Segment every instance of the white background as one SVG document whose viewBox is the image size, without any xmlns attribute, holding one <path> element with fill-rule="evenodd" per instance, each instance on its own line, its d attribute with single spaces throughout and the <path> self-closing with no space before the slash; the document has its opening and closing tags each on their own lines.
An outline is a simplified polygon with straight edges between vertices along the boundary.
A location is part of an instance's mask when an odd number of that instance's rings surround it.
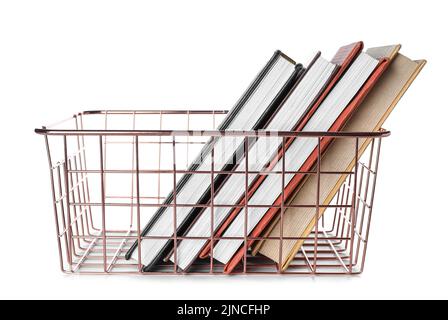
<svg viewBox="0 0 448 320">
<path fill-rule="evenodd" d="M 448 298 L 447 206 L 446 139 L 448 108 L 446 101 L 447 52 L 446 31 L 448 27 L 446 1 L 353 1 L 223 1 L 219 4 L 211 1 L 93 1 L 17 1 L 0 1 L 0 119 L 1 123 L 0 228 L 0 298 L 7 298 L 286 298 L 299 299 L 322 298 Z M 393 134 L 384 142 L 366 270 L 360 277 L 126 277 L 91 277 L 65 276 L 59 272 L 48 173 L 43 137 L 34 134 L 34 128 L 66 117 L 80 110 L 103 108 L 230 108 L 275 49 L 280 49 L 305 65 L 319 49 L 330 59 L 340 45 L 363 39 L 366 47 L 402 43 L 402 52 L 414 59 L 427 58 L 428 64 L 385 125 Z"/>
</svg>

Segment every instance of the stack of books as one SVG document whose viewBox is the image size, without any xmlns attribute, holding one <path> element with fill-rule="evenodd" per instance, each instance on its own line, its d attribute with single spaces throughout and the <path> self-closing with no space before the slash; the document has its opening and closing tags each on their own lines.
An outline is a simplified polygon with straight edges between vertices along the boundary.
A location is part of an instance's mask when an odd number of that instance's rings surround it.
<svg viewBox="0 0 448 320">
<path fill-rule="evenodd" d="M 349 172 L 355 165 L 353 146 L 340 139 L 324 138 L 319 145 L 317 139 L 271 137 L 267 139 L 235 137 L 231 140 L 219 136 L 208 142 L 190 166 L 189 171 L 210 171 L 213 157 L 213 171 L 254 172 L 287 171 L 283 178 L 278 174 L 218 174 L 212 179 L 207 174 L 185 174 L 167 197 L 164 204 L 182 203 L 192 206 L 161 206 L 141 232 L 141 236 L 153 236 L 157 238 L 140 240 L 140 250 L 136 241 L 126 255 L 127 259 L 141 260 L 144 271 L 151 271 L 162 262 L 176 264 L 180 270 L 187 272 L 196 260 L 213 258 L 224 265 L 224 273 L 230 273 L 236 268 L 250 248 L 251 254 L 266 256 L 286 269 L 303 244 L 303 240 L 281 240 L 283 255 L 279 256 L 280 240 L 245 241 L 244 237 L 257 238 L 279 238 L 281 231 L 285 238 L 306 238 L 311 232 L 316 222 L 316 208 L 297 208 L 284 210 L 282 228 L 279 222 L 280 204 L 312 203 L 315 199 L 316 176 L 308 176 L 300 172 L 313 170 L 320 151 L 322 164 L 337 172 Z M 424 66 L 425 61 L 414 61 L 400 54 L 400 45 L 376 47 L 363 51 L 363 42 L 357 42 L 340 48 L 331 60 L 327 60 L 318 53 L 306 67 L 297 63 L 280 51 L 275 52 L 219 126 L 218 130 L 316 131 L 320 132 L 331 131 L 371 132 L 378 131 L 406 90 Z M 324 205 L 329 204 L 345 179 L 344 175 L 333 174 L 320 176 L 320 195 Z M 363 153 L 370 141 L 366 139 L 359 139 L 358 156 Z M 174 244 L 173 236 L 184 238 Z M 251 206 L 244 210 L 245 201 Z"/>
</svg>

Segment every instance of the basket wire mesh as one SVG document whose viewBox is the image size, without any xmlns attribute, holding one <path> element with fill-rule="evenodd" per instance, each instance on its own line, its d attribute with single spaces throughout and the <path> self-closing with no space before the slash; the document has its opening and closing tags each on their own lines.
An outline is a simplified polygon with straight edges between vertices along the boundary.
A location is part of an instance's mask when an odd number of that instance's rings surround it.
<svg viewBox="0 0 448 320">
<path fill-rule="evenodd" d="M 60 268 L 64 273 L 89 274 L 175 275 L 185 273 L 177 267 L 177 263 L 163 262 L 152 272 L 142 272 L 141 243 L 144 239 L 172 239 L 174 243 L 174 260 L 176 260 L 178 242 L 188 238 L 176 233 L 172 236 L 143 236 L 140 230 L 158 207 L 171 206 L 175 210 L 173 231 L 177 229 L 176 208 L 183 206 L 208 208 L 212 210 L 220 205 L 213 203 L 215 194 L 213 179 L 218 175 L 242 174 L 246 176 L 244 211 L 247 236 L 247 215 L 251 206 L 248 201 L 249 175 L 281 174 L 282 178 L 282 199 L 277 218 L 280 224 L 280 236 L 236 237 L 244 241 L 246 250 L 241 263 L 232 273 L 237 274 L 289 274 L 320 275 L 359 274 L 364 270 L 372 213 L 382 138 L 389 135 L 389 131 L 367 132 L 309 132 L 221 131 L 215 129 L 228 111 L 222 110 L 207 111 L 189 110 L 107 110 L 83 112 L 50 126 L 35 130 L 44 137 L 48 159 Z M 316 198 L 314 203 L 293 205 L 284 197 L 285 175 L 298 173 L 287 170 L 282 156 L 282 171 L 250 171 L 246 162 L 245 170 L 240 172 L 215 170 L 214 159 L 219 158 L 212 147 L 212 159 L 209 170 L 201 172 L 188 170 L 191 161 L 206 143 L 213 143 L 217 137 L 230 139 L 238 137 L 244 140 L 245 161 L 248 161 L 249 139 L 281 139 L 284 150 L 288 139 L 316 139 L 319 151 L 314 170 L 299 173 L 308 176 L 317 175 Z M 286 271 L 279 264 L 260 255 L 253 256 L 245 244 L 254 240 L 258 242 L 268 240 L 286 241 L 303 239 L 304 243 Z M 353 145 L 354 165 L 352 171 L 335 172 L 321 167 L 321 142 L 323 138 L 342 139 Z M 195 174 L 210 175 L 212 199 L 206 204 L 177 203 L 175 187 L 181 176 Z M 286 237 L 283 233 L 283 222 L 285 211 L 301 207 L 312 207 L 316 210 L 314 230 L 306 237 Z M 346 179 L 329 204 L 323 204 L 320 195 L 321 176 L 328 174 L 340 175 Z M 214 260 L 212 250 L 209 258 L 196 260 L 187 274 L 201 275 L 223 275 L 223 265 Z M 138 261 L 125 259 L 125 253 L 136 240 L 138 244 Z M 164 203 L 164 195 L 173 189 L 174 201 L 170 204 Z M 213 245 L 225 237 L 217 237 L 213 235 L 207 238 Z M 368 142 L 366 152 L 359 152 L 359 145 Z M 285 253 L 279 244 L 279 262 Z M 235 202 L 221 206 L 236 208 Z M 214 220 L 212 212 L 210 224 L 213 231 Z M 273 208 L 272 204 L 263 207 Z"/>
</svg>

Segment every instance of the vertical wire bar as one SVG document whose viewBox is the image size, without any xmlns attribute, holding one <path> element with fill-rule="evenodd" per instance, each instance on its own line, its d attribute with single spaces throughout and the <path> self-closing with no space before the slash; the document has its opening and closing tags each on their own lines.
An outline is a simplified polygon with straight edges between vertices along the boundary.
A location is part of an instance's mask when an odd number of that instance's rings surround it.
<svg viewBox="0 0 448 320">
<path fill-rule="evenodd" d="M 62 183 L 61 165 L 58 165 L 57 168 L 58 185 L 60 192 L 59 197 L 60 195 L 60 204 L 61 214 L 62 220 L 61 218 L 62 225 L 64 232 L 61 236 L 63 235 L 63 236 L 65 240 L 65 245 L 67 260 L 68 261 L 70 255 L 69 250 L 69 244 L 68 231 L 66 221 L 66 216 L 65 212 L 63 195 L 64 193 Z M 67 200 L 66 197 L 65 200 Z"/>
<path fill-rule="evenodd" d="M 371 220 L 373 207 L 375 192 L 376 188 L 376 184 L 378 172 L 379 163 L 381 146 L 382 138 L 380 138 L 382 137 L 378 138 L 378 144 L 374 171 L 375 173 L 373 178 L 372 187 L 372 192 L 370 201 L 369 206 L 370 204 L 370 208 L 369 212 L 370 212 L 367 224 L 366 229 L 365 243 L 364 248 L 360 272 L 364 271 L 365 260 L 368 242 L 369 237 L 370 233 Z"/>
<path fill-rule="evenodd" d="M 345 230 L 347 223 L 349 219 L 347 217 L 348 208 L 346 207 L 342 210 L 341 219 L 341 228 L 340 237 L 343 238 L 348 238 L 349 234 L 349 232 Z M 352 185 L 352 176 L 354 175 L 350 174 L 346 186 L 346 194 L 344 199 L 343 200 L 343 205 L 348 205 L 350 197 L 350 192 Z M 345 243 L 345 245 L 344 249 L 346 250 L 348 246 L 348 240 L 342 240 L 340 244 Z M 348 231 L 348 226 L 347 229 Z M 345 236 L 343 235 L 346 234 Z"/>
<path fill-rule="evenodd" d="M 81 203 L 83 202 L 83 198 L 81 198 L 82 183 L 83 184 L 84 183 L 83 178 L 83 174 L 78 172 L 75 174 L 77 182 L 76 183 L 79 202 Z M 80 169 L 83 169 L 81 168 L 82 156 L 82 152 L 80 140 L 80 136 L 78 135 L 76 136 L 77 142 L 77 146 L 78 148 L 74 161 L 75 170 L 78 170 L 77 159 L 79 159 L 80 165 Z M 84 213 L 86 209 L 86 207 L 82 206 L 81 208 L 80 206 L 81 212 L 82 214 L 80 218 L 81 220 L 81 224 L 82 234 L 85 235 L 87 234 L 84 229 L 84 226 L 86 222 L 84 222 Z M 75 123 L 75 128 L 77 132 L 79 129 L 78 121 L 78 117 L 76 114 L 74 117 Z M 83 241 L 86 242 L 86 238 L 83 238 Z M 88 229 L 88 226 L 86 226 L 86 229 Z M 81 175 L 81 180 L 80 178 Z"/>
<path fill-rule="evenodd" d="M 136 180 L 136 197 L 137 209 L 136 207 L 137 215 L 137 238 L 138 248 L 137 246 L 138 254 L 138 271 L 139 273 L 143 273 L 142 267 L 142 263 L 141 242 L 142 242 L 141 235 L 141 226 L 140 191 L 140 176 L 139 153 L 139 135 L 135 136 L 135 158 Z"/>
<path fill-rule="evenodd" d="M 108 273 L 107 272 L 107 247 L 106 226 L 106 210 L 105 206 L 106 196 L 106 174 L 103 172 L 107 165 L 107 136 L 104 136 L 104 144 L 102 143 L 103 137 L 100 135 L 101 168 L 101 192 L 102 200 L 101 198 L 102 210 L 102 229 L 103 251 L 103 262 L 104 272 Z M 105 113 L 105 130 L 109 129 L 108 128 L 108 116 L 109 114 L 107 110 Z M 103 144 L 104 146 L 104 154 L 103 151 Z"/>
<path fill-rule="evenodd" d="M 104 139 L 103 144 L 104 151 L 103 152 L 103 160 L 104 164 L 103 165 L 105 169 L 107 165 L 107 149 L 108 141 L 107 143 L 108 138 L 109 137 L 105 136 L 102 138 Z M 109 111 L 106 111 L 105 114 L 105 130 L 108 130 L 108 121 Z M 107 176 L 105 173 L 104 178 L 104 186 L 105 200 L 107 197 L 107 191 L 106 186 L 107 188 L 106 177 Z"/>
<path fill-rule="evenodd" d="M 369 157 L 368 167 L 365 187 L 364 188 L 364 197 L 362 198 L 364 202 L 362 203 L 361 222 L 360 220 L 359 235 L 360 233 L 361 237 L 358 237 L 358 242 L 356 250 L 355 261 L 355 266 L 358 262 L 358 261 L 360 249 L 362 238 L 362 236 L 365 218 L 365 214 L 366 208 L 367 198 L 369 187 L 371 174 L 372 174 L 371 170 L 374 152 L 375 139 L 372 139 Z M 361 196 L 360 194 L 360 198 L 361 200 Z M 358 209 L 359 211 L 359 207 L 358 205 Z M 359 206 L 359 201 L 358 204 Z"/>
<path fill-rule="evenodd" d="M 174 232 L 173 236 L 174 242 L 174 273 L 178 274 L 177 273 L 178 271 L 177 250 L 178 241 L 177 236 L 177 192 L 176 179 L 177 181 L 176 174 L 176 140 L 174 135 L 172 136 L 173 160 L 173 226 Z"/>
<path fill-rule="evenodd" d="M 325 214 L 323 214 L 320 219 L 322 229 L 323 231 L 327 230 L 325 228 Z"/>
<path fill-rule="evenodd" d="M 214 201 L 215 195 L 214 180 L 215 172 L 214 174 L 215 166 L 215 138 L 213 135 L 211 138 L 211 194 L 211 198 L 210 202 L 211 206 L 210 215 L 211 213 L 210 222 L 210 273 L 213 273 L 214 267 L 213 259 L 214 241 Z"/>
<path fill-rule="evenodd" d="M 85 193 L 85 198 L 89 204 L 88 208 L 89 212 L 89 217 L 91 226 L 93 231 L 99 231 L 99 229 L 94 226 L 92 210 L 90 204 L 90 189 L 88 179 L 88 175 L 89 174 L 85 173 L 85 187 L 84 185 Z M 83 160 L 84 170 L 87 170 L 86 145 L 85 147 L 85 137 L 83 134 L 81 139 L 83 148 Z M 80 118 L 80 122 L 81 130 L 84 130 L 83 115 L 81 115 Z M 91 237 L 92 233 L 89 229 L 89 237 L 90 235 Z"/>
<path fill-rule="evenodd" d="M 352 214 L 351 210 L 352 206 L 352 197 L 349 196 L 354 194 L 349 191 L 352 190 L 353 185 L 351 184 L 348 189 L 346 203 L 346 205 L 350 204 L 349 209 L 346 210 L 343 216 L 343 232 L 341 232 L 341 237 L 345 237 L 344 244 L 344 250 L 349 250 L 350 246 L 350 238 L 351 222 Z M 355 178 L 353 178 L 353 182 Z"/>
<path fill-rule="evenodd" d="M 109 273 L 115 266 L 121 252 L 129 239 L 127 237 L 132 233 L 132 227 L 134 223 L 134 202 L 136 198 L 134 195 L 134 182 L 135 160 L 135 136 L 129 136 L 132 140 L 131 145 L 132 143 L 131 166 L 131 194 L 130 198 L 131 202 L 130 209 L 130 219 L 129 228 L 125 235 L 123 239 L 118 246 L 107 268 Z M 133 113 L 132 130 L 135 130 L 135 110 Z"/>
<path fill-rule="evenodd" d="M 86 172 L 82 172 L 84 173 L 81 173 L 81 178 L 82 202 L 86 203 L 85 209 L 86 211 L 85 217 L 86 229 L 86 233 L 87 237 L 92 235 L 91 228 L 93 229 L 93 224 L 91 211 L 90 202 L 87 197 L 86 187 L 88 178 L 88 174 Z M 81 171 L 87 170 L 83 167 L 83 162 L 81 162 L 80 165 Z"/>
<path fill-rule="evenodd" d="M 248 149 L 249 145 L 248 138 L 249 137 L 245 136 L 244 141 L 245 164 L 245 196 L 244 207 L 245 211 L 244 230 L 244 248 L 243 269 L 243 273 L 246 274 L 247 272 L 247 253 L 248 233 L 247 235 L 248 227 L 248 183 L 249 179 L 248 172 L 249 171 L 248 164 L 249 166 L 248 157 Z"/>
<path fill-rule="evenodd" d="M 81 184 L 85 182 L 82 181 L 82 176 L 83 175 L 78 172 L 75 173 L 76 179 L 76 187 L 78 195 L 79 202 L 83 201 L 81 197 Z M 78 170 L 78 158 L 80 163 L 81 163 L 81 148 L 80 137 L 76 135 L 76 138 L 78 149 L 75 156 L 75 170 Z M 83 236 L 87 235 L 86 234 L 84 230 L 84 211 L 87 209 L 83 206 L 81 206 L 80 209 L 81 215 L 80 220 L 81 218 L 81 231 Z M 79 116 L 75 115 L 73 117 L 75 121 L 75 128 L 77 132 L 79 130 L 78 121 L 78 117 Z M 86 241 L 85 237 L 82 241 Z M 80 174 L 81 175 L 81 179 L 79 179 Z"/>
<path fill-rule="evenodd" d="M 68 236 L 69 242 L 68 240 L 69 262 L 69 271 L 71 272 L 73 271 L 72 266 L 73 262 L 72 243 L 72 237 L 73 239 L 71 223 L 70 208 L 70 196 L 68 176 L 68 157 L 67 136 L 65 135 L 63 136 L 64 152 L 64 177 L 66 201 L 67 218 Z"/>
<path fill-rule="evenodd" d="M 325 214 L 322 214 L 321 218 L 319 219 L 321 220 L 322 232 L 325 232 L 326 228 L 325 230 Z M 325 213 L 327 213 L 327 210 L 325 210 Z"/>
<path fill-rule="evenodd" d="M 337 208 L 338 211 L 337 224 L 335 237 L 341 237 L 341 239 L 343 235 L 342 232 L 340 234 L 341 228 L 341 218 L 343 211 L 344 210 L 340 207 Z M 342 186 L 342 190 L 339 204 L 341 206 L 345 205 L 344 198 L 345 200 L 345 193 L 347 189 L 347 182 L 350 181 L 351 177 L 351 175 L 349 175 L 344 182 Z M 340 244 L 342 243 L 342 240 L 341 240 L 337 243 Z"/>
<path fill-rule="evenodd" d="M 286 138 L 282 136 L 282 145 L 281 149 L 282 159 L 281 182 L 281 200 L 280 223 L 280 233 L 279 250 L 279 254 L 278 273 L 282 273 L 283 257 L 283 246 L 284 226 L 284 214 L 285 196 L 284 192 L 285 186 L 285 174 L 286 168 L 285 159 L 286 155 L 285 150 L 285 142 Z"/>
<path fill-rule="evenodd" d="M 55 217 L 56 235 L 59 255 L 60 268 L 64 273 L 64 265 L 63 260 L 62 249 L 61 240 L 59 236 L 60 228 L 58 218 L 58 213 L 56 200 L 55 189 L 54 176 L 51 156 L 49 144 L 48 137 L 49 136 L 45 135 L 45 142 L 47 154 L 48 163 L 49 163 L 50 174 L 52 195 L 54 216 Z M 42 128 L 45 129 L 45 127 Z"/>
<path fill-rule="evenodd" d="M 135 162 L 135 144 L 136 138 L 134 136 L 130 137 L 132 140 L 132 153 L 131 162 L 132 160 L 131 169 L 131 197 L 130 216 L 130 224 L 129 228 L 132 229 L 133 225 L 134 215 L 134 178 Z M 136 113 L 134 110 L 133 115 L 133 121 L 132 130 L 135 130 L 135 123 Z"/>
<path fill-rule="evenodd" d="M 364 179 L 364 174 L 365 170 L 364 166 L 361 166 L 361 169 L 359 173 L 356 178 L 358 182 L 357 187 L 354 191 L 355 193 L 356 191 L 356 209 L 354 215 L 355 221 L 351 221 L 349 222 L 354 224 L 355 232 L 354 236 L 357 237 L 358 241 L 361 239 L 361 235 L 356 232 L 359 210 L 360 205 L 361 195 Z M 357 243 L 354 238 L 351 240 L 355 243 Z M 354 260 L 356 261 L 356 254 L 354 254 Z M 354 252 L 358 246 L 354 246 Z M 352 263 L 356 266 L 356 262 Z"/>
<path fill-rule="evenodd" d="M 356 192 L 357 203 L 356 207 L 357 211 L 356 212 L 356 216 L 358 216 L 359 207 L 361 200 L 361 191 L 363 186 L 364 178 L 364 172 L 366 171 L 363 165 L 361 168 L 359 175 L 358 182 L 359 180 Z"/>
<path fill-rule="evenodd" d="M 189 165 L 189 151 L 190 141 L 190 137 L 191 136 L 187 135 L 186 140 L 186 169 L 188 169 Z M 190 129 L 190 112 L 188 109 L 187 114 L 187 131 L 191 130 Z"/>
<path fill-rule="evenodd" d="M 73 221 L 75 228 L 76 232 L 75 232 L 77 237 L 75 242 L 78 244 L 78 249 L 82 249 L 80 236 L 81 234 L 79 230 L 79 223 L 78 225 L 79 218 L 79 214 L 81 210 L 81 207 L 77 206 L 73 206 Z M 69 174 L 70 182 L 71 195 L 72 195 L 73 202 L 76 202 L 76 194 L 75 190 L 77 183 L 78 182 L 74 180 L 74 175 L 72 171 L 73 170 L 72 165 L 72 160 L 70 159 L 68 163 Z M 76 248 L 74 251 L 76 257 Z M 74 160 L 76 156 L 74 156 L 73 160 Z"/>
<path fill-rule="evenodd" d="M 160 204 L 161 192 L 161 163 L 162 143 L 162 136 L 159 136 L 159 140 L 158 157 L 158 172 L 157 177 L 158 175 L 157 194 L 157 198 L 158 204 Z M 162 120 L 163 116 L 162 111 L 160 111 L 159 116 L 159 130 L 162 130 Z"/>
<path fill-rule="evenodd" d="M 356 137 L 355 142 L 355 163 L 354 180 L 353 191 L 352 189 L 353 194 L 351 212 L 351 224 L 350 243 L 349 266 L 349 270 L 351 274 L 353 271 L 353 259 L 354 239 L 355 233 L 356 219 L 355 214 L 357 205 L 356 204 L 357 185 L 358 181 L 357 182 L 358 176 L 358 161 L 359 161 L 358 157 L 359 149 L 358 151 L 359 143 L 359 137 Z"/>
<path fill-rule="evenodd" d="M 314 253 L 313 270 L 313 274 L 317 274 L 317 258 L 318 240 L 319 226 L 320 200 L 320 190 L 321 168 L 321 139 L 322 138 L 318 137 L 318 144 L 317 148 L 318 152 L 317 163 L 317 183 L 316 206 L 315 220 L 314 249 Z"/>
<path fill-rule="evenodd" d="M 329 229 L 329 233 L 333 233 L 334 231 L 335 230 L 337 217 L 338 209 L 337 207 L 334 208 L 334 213 L 332 227 L 330 231 Z M 339 189 L 336 194 L 336 200 L 335 202 L 336 206 L 339 204 L 339 199 L 341 190 Z"/>
<path fill-rule="evenodd" d="M 354 194 L 356 197 L 356 189 L 353 187 L 357 187 L 354 183 L 357 178 L 357 175 L 355 170 L 353 176 L 354 176 L 353 181 L 350 178 L 350 183 L 348 187 L 347 197 L 346 201 L 346 205 L 350 203 L 350 209 L 346 209 L 343 218 L 343 230 L 345 230 L 345 239 L 346 237 L 345 243 L 344 250 L 349 250 L 350 246 L 350 240 L 352 220 L 352 211 L 353 205 L 352 198 Z M 344 232 L 342 232 L 340 236 L 344 237 Z M 354 191 L 351 194 L 350 190 Z M 352 197 L 349 196 L 352 195 Z M 346 226 L 346 231 L 345 229 Z"/>
<path fill-rule="evenodd" d="M 104 272 L 107 273 L 107 253 L 106 248 L 107 250 L 106 239 L 107 241 L 106 234 L 106 225 L 105 202 L 105 187 L 104 166 L 103 143 L 103 136 L 101 135 L 99 136 L 100 158 L 100 165 L 101 187 L 101 199 L 102 221 L 102 228 L 103 254 L 103 264 Z"/>
<path fill-rule="evenodd" d="M 83 180 L 82 176 L 83 175 L 78 172 L 78 158 L 81 163 L 80 155 L 79 153 L 79 156 L 74 158 L 74 166 L 76 171 L 75 175 L 76 179 L 76 189 L 79 202 L 81 203 L 83 202 L 83 198 L 81 197 L 81 193 Z M 88 235 L 85 229 L 87 229 L 87 225 L 85 228 L 86 223 L 84 220 L 85 213 L 87 212 L 86 210 L 86 206 L 80 206 L 80 215 L 79 219 L 81 220 L 81 231 L 83 236 L 84 236 Z M 85 242 L 88 240 L 85 238 L 83 238 L 83 241 Z"/>
</svg>

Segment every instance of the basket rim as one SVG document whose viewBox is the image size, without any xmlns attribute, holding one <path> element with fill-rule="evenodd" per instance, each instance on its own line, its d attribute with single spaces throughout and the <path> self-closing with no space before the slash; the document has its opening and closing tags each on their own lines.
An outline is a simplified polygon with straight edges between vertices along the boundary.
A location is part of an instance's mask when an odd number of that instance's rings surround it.
<svg viewBox="0 0 448 320">
<path fill-rule="evenodd" d="M 299 137 L 315 137 L 348 138 L 346 137 L 357 138 L 377 138 L 390 136 L 391 132 L 382 128 L 376 131 L 370 132 L 326 131 L 287 131 L 265 130 L 127 130 L 89 129 L 51 129 L 54 127 L 75 118 L 85 115 L 96 115 L 100 114 L 109 115 L 136 115 L 140 114 L 169 115 L 177 114 L 190 115 L 199 115 L 197 114 L 210 115 L 227 114 L 229 110 L 202 110 L 170 109 L 126 110 L 90 110 L 81 112 L 73 115 L 73 116 L 48 126 L 43 126 L 34 130 L 36 134 L 43 135 L 76 136 L 98 135 L 113 136 L 170 136 L 174 137 L 179 136 L 201 136 L 218 137 L 222 136 L 245 137 L 282 137 L 286 138 Z"/>
</svg>

